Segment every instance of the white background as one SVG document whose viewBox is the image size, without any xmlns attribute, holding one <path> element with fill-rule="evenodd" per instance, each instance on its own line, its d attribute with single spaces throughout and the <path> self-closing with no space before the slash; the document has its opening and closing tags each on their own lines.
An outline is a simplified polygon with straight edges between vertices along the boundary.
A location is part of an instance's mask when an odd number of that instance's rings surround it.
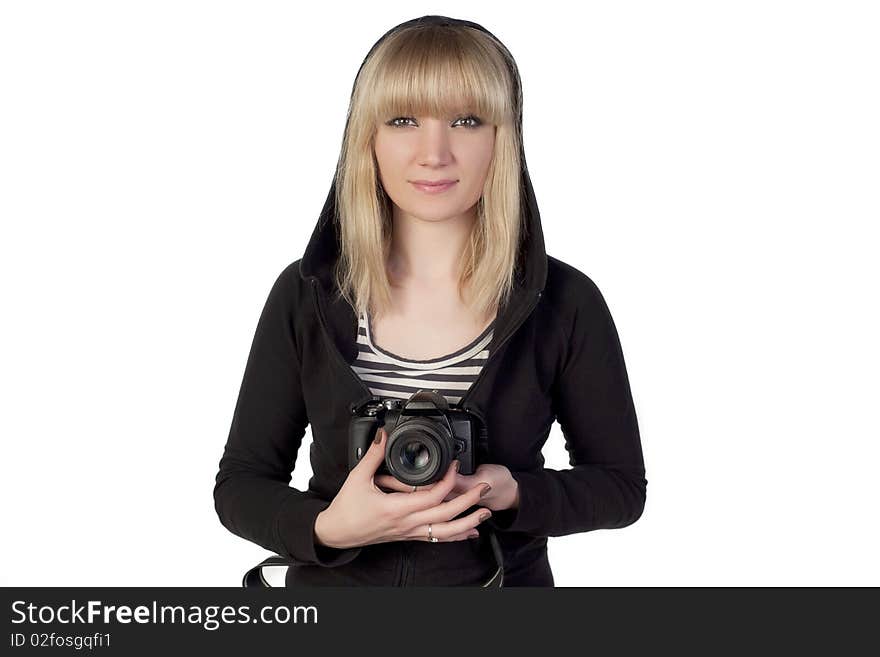
<svg viewBox="0 0 880 657">
<path fill-rule="evenodd" d="M 0 8 L 0 264 L 2 268 L 1 585 L 239 585 L 242 572 L 271 553 L 226 531 L 214 512 L 212 490 L 258 316 L 278 272 L 302 254 L 332 181 L 354 75 L 370 47 L 387 29 L 407 19 L 434 12 L 480 22 L 509 46 L 523 75 L 526 156 L 543 218 L 548 253 L 587 273 L 604 293 L 620 333 L 639 420 L 649 483 L 645 515 L 631 527 L 550 538 L 550 557 L 558 585 L 880 585 L 877 494 L 878 244 L 880 161 L 880 24 L 874 2 L 543 2 L 512 9 L 509 2 L 152 2 L 4 2 Z M 545 449 L 548 467 L 569 467 L 557 424 Z M 305 488 L 310 474 L 307 432 L 291 484 Z"/>
</svg>

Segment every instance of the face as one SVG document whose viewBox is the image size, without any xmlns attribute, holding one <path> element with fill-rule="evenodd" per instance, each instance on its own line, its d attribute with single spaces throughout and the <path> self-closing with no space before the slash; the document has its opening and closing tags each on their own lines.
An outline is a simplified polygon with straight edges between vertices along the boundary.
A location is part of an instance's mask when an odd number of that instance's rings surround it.
<svg viewBox="0 0 880 657">
<path fill-rule="evenodd" d="M 393 117 L 379 124 L 375 137 L 374 146 L 381 184 L 399 211 L 427 221 L 438 221 L 471 213 L 482 194 L 485 181 L 492 160 L 495 138 L 495 126 L 484 122 L 473 114 L 462 114 L 452 118 L 444 119 L 433 117 Z M 449 187 L 419 187 L 415 181 L 455 181 Z"/>
</svg>

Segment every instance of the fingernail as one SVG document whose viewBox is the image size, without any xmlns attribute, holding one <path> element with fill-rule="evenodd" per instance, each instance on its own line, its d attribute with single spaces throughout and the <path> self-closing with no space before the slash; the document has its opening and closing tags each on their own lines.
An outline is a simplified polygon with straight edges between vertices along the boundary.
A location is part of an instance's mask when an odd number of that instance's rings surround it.
<svg viewBox="0 0 880 657">
<path fill-rule="evenodd" d="M 486 511 L 488 512 L 482 513 L 479 517 L 479 521 L 482 522 L 486 520 L 492 516 L 491 512 Z"/>
<path fill-rule="evenodd" d="M 384 428 L 380 428 L 376 433 L 374 440 L 374 443 L 378 444 L 382 441 L 384 433 Z"/>
<path fill-rule="evenodd" d="M 484 485 L 480 494 L 481 498 L 486 496 L 490 491 L 492 487 L 488 484 L 484 484 Z"/>
<path fill-rule="evenodd" d="M 456 473 L 458 473 L 460 468 L 460 461 L 456 460 L 452 463 L 454 463 L 454 469 Z"/>
<path fill-rule="evenodd" d="M 469 540 L 470 539 L 474 539 L 479 538 L 480 535 L 479 532 L 475 532 L 468 535 Z"/>
</svg>

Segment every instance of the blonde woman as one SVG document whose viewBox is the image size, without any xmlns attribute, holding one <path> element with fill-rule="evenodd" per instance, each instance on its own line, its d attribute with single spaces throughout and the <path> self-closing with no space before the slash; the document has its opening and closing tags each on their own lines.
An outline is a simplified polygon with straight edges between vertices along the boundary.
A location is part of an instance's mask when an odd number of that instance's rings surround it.
<svg viewBox="0 0 880 657">
<path fill-rule="evenodd" d="M 647 486 L 638 426 L 617 331 L 601 292 L 586 274 L 546 254 L 539 212 L 525 162 L 522 137 L 522 92 L 517 66 L 505 46 L 485 28 L 470 21 L 426 15 L 391 28 L 368 52 L 354 83 L 340 158 L 327 200 L 302 258 L 289 264 L 275 281 L 259 320 L 214 489 L 216 512 L 228 530 L 280 555 L 262 563 L 289 563 L 286 585 L 489 586 L 554 586 L 547 551 L 547 537 L 628 526 L 643 514 Z M 455 413 L 473 434 L 414 429 L 407 433 L 380 418 L 415 407 L 435 409 L 438 428 Z M 562 471 L 544 468 L 541 451 L 555 420 L 561 425 L 572 467 Z M 307 491 L 288 485 L 307 425 L 312 425 L 311 478 Z M 257 566 L 246 575 L 244 584 L 266 584 Z M 356 447 L 355 424 L 370 434 Z"/>
</svg>

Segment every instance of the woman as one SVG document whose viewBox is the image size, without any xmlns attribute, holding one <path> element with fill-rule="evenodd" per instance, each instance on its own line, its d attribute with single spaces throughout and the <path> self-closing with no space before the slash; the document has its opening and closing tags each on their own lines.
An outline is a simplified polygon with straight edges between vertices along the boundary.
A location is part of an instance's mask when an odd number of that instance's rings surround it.
<svg viewBox="0 0 880 657">
<path fill-rule="evenodd" d="M 425 16 L 391 28 L 371 49 L 356 76 L 337 173 L 303 258 L 287 266 L 273 285 L 257 327 L 213 494 L 220 521 L 232 532 L 277 553 L 289 563 L 286 585 L 405 585 L 554 586 L 547 554 L 547 537 L 629 525 L 641 517 L 647 484 L 636 417 L 617 331 L 600 291 L 585 274 L 545 253 L 540 218 L 522 148 L 522 98 L 518 69 L 506 48 L 480 24 L 440 16 Z M 434 390 L 450 407 L 475 418 L 483 429 L 475 471 L 458 472 L 454 460 L 438 480 L 420 488 L 381 471 L 388 438 L 382 429 L 356 463 L 349 464 L 349 427 L 372 400 L 408 400 L 417 390 Z M 543 468 L 542 448 L 555 419 L 561 424 L 572 468 L 560 472 Z M 305 492 L 290 487 L 291 473 L 307 424 L 312 424 L 312 478 Z"/>
</svg>

